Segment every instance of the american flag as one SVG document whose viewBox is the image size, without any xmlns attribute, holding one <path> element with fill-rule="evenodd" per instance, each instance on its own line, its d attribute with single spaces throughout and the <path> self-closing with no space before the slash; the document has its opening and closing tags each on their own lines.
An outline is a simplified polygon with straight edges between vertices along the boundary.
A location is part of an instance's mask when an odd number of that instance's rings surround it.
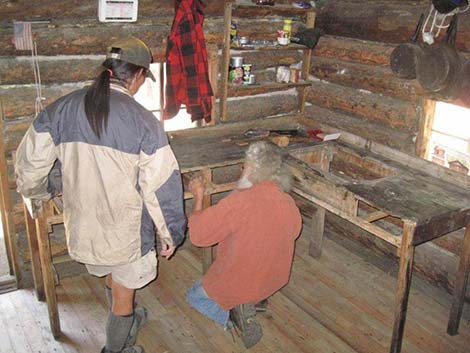
<svg viewBox="0 0 470 353">
<path fill-rule="evenodd" d="M 32 43 L 32 39 L 31 22 L 20 22 L 14 22 L 14 43 L 16 50 L 33 50 Z"/>
</svg>

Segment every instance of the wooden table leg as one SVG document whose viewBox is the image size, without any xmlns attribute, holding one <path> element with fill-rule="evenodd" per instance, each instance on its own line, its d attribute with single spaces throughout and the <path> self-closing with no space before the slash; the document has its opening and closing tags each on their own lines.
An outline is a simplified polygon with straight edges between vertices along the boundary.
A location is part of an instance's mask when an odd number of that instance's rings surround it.
<svg viewBox="0 0 470 353">
<path fill-rule="evenodd" d="M 55 339 L 59 338 L 61 332 L 57 300 L 55 289 L 54 275 L 52 268 L 51 251 L 49 238 L 47 221 L 42 213 L 39 213 L 36 222 L 36 231 L 38 235 L 39 254 L 41 262 L 41 268 L 43 276 L 45 292 L 50 324 L 52 333 Z"/>
<path fill-rule="evenodd" d="M 468 278 L 470 270 L 470 224 L 467 224 L 465 234 L 463 247 L 460 258 L 459 268 L 456 277 L 455 286 L 453 296 L 453 300 L 448 324 L 447 333 L 453 336 L 457 334 L 465 300 L 465 293 L 468 281 Z"/>
<path fill-rule="evenodd" d="M 311 217 L 311 231 L 309 247 L 309 255 L 315 258 L 320 258 L 322 250 L 322 241 L 324 233 L 325 217 L 326 212 L 325 209 L 315 204 L 316 210 L 315 214 Z M 324 171 L 328 172 L 330 168 L 330 163 L 331 155 L 324 150 L 321 151 L 319 167 Z"/>
<path fill-rule="evenodd" d="M 309 246 L 309 255 L 315 258 L 320 258 L 322 249 L 322 241 L 324 232 L 325 216 L 325 210 L 319 206 L 315 205 L 316 211 L 312 216 L 310 225 L 311 229 L 310 239 Z"/>
<path fill-rule="evenodd" d="M 206 248 L 202 248 L 202 257 L 203 273 L 205 274 L 212 263 L 213 261 L 213 247 L 204 247 Z M 212 172 L 210 169 L 206 169 L 202 171 L 207 186 L 208 185 L 212 182 Z M 206 194 L 203 199 L 203 209 L 205 209 L 211 206 L 211 196 L 210 194 Z"/>
<path fill-rule="evenodd" d="M 390 353 L 399 353 L 401 350 L 406 318 L 409 293 L 411 284 L 414 253 L 413 236 L 415 229 L 415 224 L 404 223 L 402 241 L 400 251 L 400 265 L 398 277 L 398 282 L 395 303 L 395 314 L 393 331 L 391 344 Z"/>
<path fill-rule="evenodd" d="M 37 299 L 42 302 L 45 301 L 44 285 L 41 267 L 41 263 L 39 253 L 38 238 L 36 230 L 36 226 L 35 221 L 31 216 L 25 204 L 23 204 L 24 214 L 25 219 L 26 223 L 26 230 L 29 249 L 30 253 L 32 274 L 33 274 L 33 278 Z"/>
</svg>

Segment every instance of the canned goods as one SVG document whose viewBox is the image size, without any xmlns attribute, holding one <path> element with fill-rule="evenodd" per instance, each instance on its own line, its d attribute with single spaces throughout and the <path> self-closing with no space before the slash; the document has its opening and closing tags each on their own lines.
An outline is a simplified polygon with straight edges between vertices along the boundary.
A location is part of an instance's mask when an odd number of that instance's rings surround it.
<svg viewBox="0 0 470 353">
<path fill-rule="evenodd" d="M 235 84 L 241 84 L 243 81 L 243 57 L 233 57 L 230 59 L 229 74 L 229 82 Z"/>
<path fill-rule="evenodd" d="M 243 57 L 233 57 L 231 58 L 230 59 L 230 66 L 233 67 L 242 67 L 243 65 Z"/>
<path fill-rule="evenodd" d="M 290 39 L 287 32 L 283 30 L 279 30 L 277 31 L 278 33 L 277 40 L 280 45 L 287 45 L 290 43 Z"/>
<path fill-rule="evenodd" d="M 246 45 L 250 42 L 249 41 L 248 37 L 242 36 L 243 37 L 239 37 L 238 42 L 240 46 Z"/>
<path fill-rule="evenodd" d="M 249 84 L 250 82 L 250 78 L 252 66 L 252 64 L 244 64 L 242 65 L 243 69 L 243 83 L 245 84 Z"/>
</svg>

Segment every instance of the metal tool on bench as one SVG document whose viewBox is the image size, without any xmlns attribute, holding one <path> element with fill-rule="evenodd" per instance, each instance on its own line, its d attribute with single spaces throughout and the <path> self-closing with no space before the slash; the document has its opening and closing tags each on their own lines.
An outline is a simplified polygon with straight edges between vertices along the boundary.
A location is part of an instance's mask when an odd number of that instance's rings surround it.
<svg viewBox="0 0 470 353">
<path fill-rule="evenodd" d="M 265 137 L 275 134 L 273 135 L 293 136 L 297 136 L 301 135 L 301 131 L 298 129 L 249 129 L 249 130 L 244 131 L 243 136 L 248 138 L 255 137 Z"/>
</svg>

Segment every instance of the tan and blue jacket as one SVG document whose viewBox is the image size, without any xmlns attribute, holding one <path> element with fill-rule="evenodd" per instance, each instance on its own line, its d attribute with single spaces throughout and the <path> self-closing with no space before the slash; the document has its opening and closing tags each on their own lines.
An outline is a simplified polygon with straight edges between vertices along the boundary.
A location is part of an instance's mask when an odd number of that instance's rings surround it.
<svg viewBox="0 0 470 353">
<path fill-rule="evenodd" d="M 48 176 L 55 161 L 59 161 L 62 180 L 62 191 L 64 207 L 64 221 L 69 252 L 71 257 L 80 262 L 98 265 L 118 265 L 133 262 L 155 247 L 155 227 L 162 242 L 177 246 L 183 241 L 186 228 L 186 221 L 183 205 L 183 194 L 180 170 L 162 127 L 154 115 L 134 100 L 124 88 L 112 84 L 110 95 L 110 109 L 107 126 L 99 139 L 92 130 L 85 115 L 84 104 L 86 88 L 73 92 L 50 105 L 36 117 L 18 148 L 15 169 L 17 177 L 17 190 L 26 198 L 46 200 L 51 197 L 48 188 Z"/>
</svg>

